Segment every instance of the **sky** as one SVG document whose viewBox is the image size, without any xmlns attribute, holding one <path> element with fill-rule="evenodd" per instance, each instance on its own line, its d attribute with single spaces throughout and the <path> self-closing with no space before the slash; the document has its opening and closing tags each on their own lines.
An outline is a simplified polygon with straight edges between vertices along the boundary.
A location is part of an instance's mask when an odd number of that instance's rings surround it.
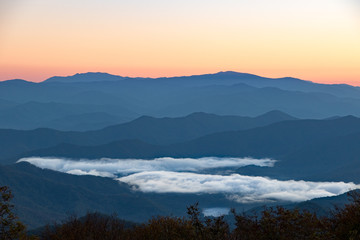
<svg viewBox="0 0 360 240">
<path fill-rule="evenodd" d="M 106 72 L 122 76 L 155 77 L 189 75 L 230 71 L 246 72 L 268 77 L 282 77 L 289 76 L 322 83 L 345 83 L 360 86 L 360 0 L 75 0 L 0 0 L 0 80 L 19 78 L 38 82 L 53 76 L 64 76 L 85 72 Z"/>
</svg>

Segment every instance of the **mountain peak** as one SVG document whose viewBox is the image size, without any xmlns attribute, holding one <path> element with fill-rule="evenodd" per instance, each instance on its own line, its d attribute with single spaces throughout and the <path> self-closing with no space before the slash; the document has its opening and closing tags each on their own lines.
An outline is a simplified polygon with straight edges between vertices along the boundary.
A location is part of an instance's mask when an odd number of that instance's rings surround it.
<svg viewBox="0 0 360 240">
<path fill-rule="evenodd" d="M 1 82 L 1 83 L 10 84 L 27 84 L 32 83 L 34 82 L 27 81 L 23 79 L 13 79 L 9 80 L 6 80 Z"/>
<path fill-rule="evenodd" d="M 251 76 L 254 77 L 260 77 L 258 76 L 253 74 L 247 73 L 238 72 L 234 71 L 221 71 L 219 72 L 214 74 L 214 75 L 223 76 L 241 77 Z"/>
<path fill-rule="evenodd" d="M 77 73 L 73 75 L 74 77 L 77 76 L 115 76 L 117 75 L 113 75 L 105 72 L 87 72 L 85 73 Z"/>
<path fill-rule="evenodd" d="M 357 120 L 360 119 L 355 116 L 353 115 L 348 115 L 343 117 L 342 117 L 339 119 L 350 120 Z"/>
<path fill-rule="evenodd" d="M 290 120 L 294 120 L 298 119 L 288 114 L 278 110 L 272 110 L 256 117 L 256 118 L 269 119 L 277 119 Z"/>
<path fill-rule="evenodd" d="M 45 82 L 64 82 L 68 83 L 77 82 L 95 82 L 102 81 L 100 82 L 107 81 L 117 81 L 125 79 L 125 77 L 114 75 L 108 73 L 100 72 L 88 72 L 86 73 L 76 73 L 75 75 L 69 76 L 58 76 L 52 77 L 44 81 Z"/>
<path fill-rule="evenodd" d="M 192 113 L 186 116 L 185 118 L 192 118 L 205 117 L 214 116 L 218 116 L 218 115 L 210 113 L 200 112 L 195 112 L 193 113 Z"/>
</svg>

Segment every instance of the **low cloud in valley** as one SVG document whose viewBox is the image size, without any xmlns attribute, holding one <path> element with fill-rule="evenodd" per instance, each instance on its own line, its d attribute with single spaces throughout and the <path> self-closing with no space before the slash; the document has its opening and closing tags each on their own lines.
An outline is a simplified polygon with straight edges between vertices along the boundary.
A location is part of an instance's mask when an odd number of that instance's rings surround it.
<svg viewBox="0 0 360 240">
<path fill-rule="evenodd" d="M 225 194 L 227 198 L 239 202 L 259 202 L 273 200 L 280 200 L 298 202 L 320 197 L 335 196 L 356 188 L 360 188 L 360 186 L 353 183 L 337 182 L 318 182 L 287 180 L 282 181 L 260 176 L 248 176 L 237 174 L 226 175 L 212 174 L 205 174 L 201 171 L 208 169 L 227 168 L 237 168 L 252 165 L 262 167 L 273 167 L 277 160 L 267 159 L 239 158 L 228 158 L 206 157 L 197 159 L 191 158 L 173 158 L 167 157 L 150 160 L 140 159 L 104 159 L 90 160 L 86 159 L 78 160 L 44 157 L 21 158 L 18 162 L 27 162 L 43 169 L 49 169 L 75 175 L 89 175 L 114 178 L 118 181 L 129 184 L 135 191 L 162 193 L 209 194 Z"/>
<path fill-rule="evenodd" d="M 227 194 L 229 198 L 238 202 L 251 202 L 273 200 L 280 200 L 298 202 L 320 197 L 335 196 L 346 192 L 352 189 L 360 187 L 354 183 L 334 182 L 320 182 L 298 181 L 291 180 L 287 181 L 281 181 L 264 177 L 252 176 L 246 176 L 238 174 L 234 174 L 226 176 L 218 175 L 203 174 L 180 172 L 157 171 L 155 172 L 142 172 L 119 178 L 118 180 L 134 186 L 134 189 L 145 192 L 172 193 L 208 193 L 212 194 L 219 193 Z"/>
<path fill-rule="evenodd" d="M 273 167 L 276 161 L 271 159 L 236 158 L 226 158 L 206 157 L 197 159 L 191 158 L 169 158 L 171 157 L 157 158 L 152 160 L 138 159 L 107 159 L 107 158 L 92 160 L 86 159 L 76 160 L 57 158 L 32 157 L 20 159 L 18 162 L 28 162 L 42 169 L 49 169 L 66 173 L 78 175 L 91 175 L 107 177 L 113 177 L 117 174 L 125 174 L 154 171 L 184 171 L 197 172 L 206 169 L 210 169 L 228 167 L 234 168 L 252 165 L 262 167 Z"/>
</svg>

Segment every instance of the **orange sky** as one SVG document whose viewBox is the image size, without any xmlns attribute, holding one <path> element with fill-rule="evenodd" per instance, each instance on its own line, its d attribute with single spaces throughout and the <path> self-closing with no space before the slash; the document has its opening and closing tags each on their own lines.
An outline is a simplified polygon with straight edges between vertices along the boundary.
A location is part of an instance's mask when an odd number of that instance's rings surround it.
<svg viewBox="0 0 360 240">
<path fill-rule="evenodd" d="M 290 76 L 318 82 L 360 85 L 360 3 L 356 0 L 181 0 L 106 0 L 52 0 L 0 0 L 0 80 L 20 78 L 32 81 L 40 81 L 55 75 L 72 75 L 79 72 L 107 72 L 118 75 L 152 77 L 199 74 L 230 70 L 251 73 L 269 77 L 279 77 Z"/>
</svg>

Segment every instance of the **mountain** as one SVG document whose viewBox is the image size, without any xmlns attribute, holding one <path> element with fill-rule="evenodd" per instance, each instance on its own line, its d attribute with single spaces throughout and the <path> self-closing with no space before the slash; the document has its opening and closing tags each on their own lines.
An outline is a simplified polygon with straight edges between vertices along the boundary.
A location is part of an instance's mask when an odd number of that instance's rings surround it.
<svg viewBox="0 0 360 240">
<path fill-rule="evenodd" d="M 255 87 L 261 88 L 266 87 L 273 87 L 285 90 L 309 92 L 322 92 L 332 94 L 341 97 L 354 97 L 359 98 L 360 88 L 344 84 L 320 84 L 291 77 L 273 78 L 269 78 L 247 73 L 243 73 L 231 71 L 225 71 L 212 74 L 208 74 L 188 76 L 160 78 L 137 78 L 125 77 L 103 73 L 95 72 L 83 73 L 79 73 L 72 76 L 64 77 L 51 77 L 43 82 L 61 82 L 65 83 L 74 82 L 96 82 L 130 80 L 136 81 L 137 80 L 155 81 L 182 82 L 189 84 L 193 84 L 197 86 L 215 85 L 232 85 L 242 83 Z"/>
<path fill-rule="evenodd" d="M 332 180 L 339 181 L 353 181 L 360 182 L 360 177 L 358 173 L 360 169 L 360 158 L 359 160 L 360 152 L 360 130 L 344 136 L 331 137 L 307 146 L 287 156 L 288 162 L 283 164 L 285 168 L 301 168 L 301 165 L 308 165 L 313 167 L 308 172 L 312 174 L 311 178 L 315 180 L 321 181 L 330 176 Z M 324 175 L 319 175 L 318 171 L 326 171 Z M 312 163 L 314 160 L 316 164 Z"/>
<path fill-rule="evenodd" d="M 168 144 L 190 140 L 202 136 L 212 133 L 234 130 L 241 130 L 264 126 L 276 122 L 288 120 L 295 120 L 295 118 L 279 111 L 272 111 L 256 117 L 224 116 L 219 116 L 214 114 L 200 113 L 193 113 L 185 117 L 173 118 L 156 118 L 145 116 L 139 118 L 131 122 L 119 125 L 108 127 L 100 131 L 91 133 L 98 136 L 95 138 L 109 138 L 108 136 L 113 135 L 112 139 L 137 139 L 154 144 Z M 117 137 L 121 134 L 121 138 Z"/>
<path fill-rule="evenodd" d="M 16 105 L 16 103 L 9 101 L 1 99 L 0 100 L 0 110 L 5 109 L 12 107 Z"/>
<path fill-rule="evenodd" d="M 335 210 L 336 206 L 338 208 L 343 208 L 345 204 L 349 204 L 351 202 L 351 198 L 348 196 L 349 192 L 336 196 L 330 197 L 317 198 L 303 202 L 293 204 L 286 206 L 290 208 L 295 208 L 299 209 L 306 210 L 316 213 L 317 215 L 324 216 L 331 214 L 331 212 Z"/>
<path fill-rule="evenodd" d="M 115 141 L 110 143 L 93 146 L 87 146 L 64 143 L 59 144 L 53 147 L 33 150 L 14 155 L 3 160 L 3 163 L 14 163 L 21 158 L 34 156 L 43 157 L 60 157 L 78 159 L 87 159 L 114 158 L 127 159 L 131 158 L 140 159 L 151 159 L 159 157 L 180 157 L 183 155 L 176 152 L 172 152 L 172 150 L 176 151 L 177 149 L 164 146 L 150 144 L 142 141 L 133 139 L 134 140 L 123 140 Z M 186 157 L 190 156 L 191 155 L 186 155 Z"/>
<path fill-rule="evenodd" d="M 81 176 L 82 177 L 50 171 L 38 169 L 28 164 L 17 164 L 8 166 L 0 167 L 0 185 L 6 185 L 10 187 L 15 197 L 13 202 L 16 206 L 20 219 L 26 223 L 31 228 L 39 227 L 57 220 L 61 220 L 74 213 L 83 215 L 88 211 L 98 211 L 111 214 L 115 212 L 123 216 L 136 221 L 144 220 L 144 215 L 149 214 L 150 208 L 156 214 L 165 213 L 150 201 L 132 191 L 125 185 L 108 178 Z"/>
<path fill-rule="evenodd" d="M 127 123 L 115 125 L 94 131 L 80 132 L 66 132 L 49 129 L 40 129 L 25 131 L 5 129 L 0 130 L 0 143 L 1 159 L 15 157 L 22 152 L 31 151 L 36 149 L 52 147 L 64 143 L 82 145 L 89 145 L 93 146 L 108 143 L 119 140 L 132 139 L 138 139 L 153 144 L 169 144 L 187 141 L 193 139 L 212 133 L 234 130 L 248 129 L 267 125 L 275 122 L 296 119 L 286 114 L 278 111 L 272 111 L 254 118 L 235 116 L 220 116 L 212 114 L 200 113 L 191 114 L 185 117 L 177 118 L 156 118 L 144 116 Z M 89 117 L 92 121 L 98 115 L 88 114 L 84 114 L 79 117 Z M 105 118 L 102 116 L 97 120 L 101 121 Z M 59 111 L 53 107 L 54 112 Z M 62 126 L 69 123 L 65 121 Z"/>
<path fill-rule="evenodd" d="M 136 140 L 124 140 L 96 146 L 79 146 L 71 144 L 64 144 L 45 149 L 35 150 L 27 153 L 22 156 L 53 156 L 75 158 L 86 158 L 93 159 L 102 157 L 119 158 L 143 158 L 166 157 L 195 157 L 213 156 L 222 157 L 226 156 L 237 157 L 271 158 L 278 160 L 273 168 L 261 168 L 250 166 L 239 169 L 239 173 L 254 175 L 275 177 L 279 179 L 320 180 L 326 181 L 345 180 L 340 177 L 348 175 L 347 181 L 360 182 L 360 177 L 355 174 L 358 165 L 360 128 L 360 119 L 352 116 L 329 120 L 301 120 L 285 121 L 247 130 L 222 132 L 208 135 L 192 140 L 181 143 L 177 143 L 170 145 L 154 145 Z"/>
<path fill-rule="evenodd" d="M 138 114 L 133 113 L 127 109 L 119 106 L 83 104 L 60 103 L 54 102 L 47 102 L 45 103 L 33 101 L 21 104 L 8 104 L 8 107 L 1 109 L 1 100 L 0 102 L 0 127 L 5 128 L 28 130 L 38 128 L 54 128 L 64 130 L 84 130 L 97 129 L 122 122 L 130 120 Z"/>
<path fill-rule="evenodd" d="M 263 176 L 281 180 L 342 181 L 360 183 L 359 171 L 360 141 L 360 88 L 341 84 L 334 85 L 320 84 L 295 78 L 268 78 L 245 73 L 229 72 L 221 72 L 213 74 L 164 78 L 135 78 L 118 76 L 105 73 L 82 73 L 66 77 L 52 77 L 41 83 L 35 83 L 19 80 L 0 82 L 0 128 L 13 128 L 0 130 L 0 185 L 9 185 L 15 195 L 14 202 L 20 217 L 31 229 L 63 219 L 69 214 L 83 215 L 88 211 L 97 211 L 107 214 L 117 213 L 120 218 L 137 222 L 145 221 L 155 215 L 184 215 L 188 206 L 198 201 L 201 207 L 233 207 L 243 212 L 253 207 L 258 207 L 264 203 L 244 204 L 236 203 L 223 194 L 175 194 L 143 193 L 112 179 L 92 176 L 78 176 L 37 168 L 27 163 L 14 163 L 21 157 L 43 156 L 64 157 L 76 159 L 119 158 L 194 157 L 199 158 L 204 156 L 271 158 L 277 160 L 275 167 L 262 167 L 252 166 L 203 170 L 202 174 L 228 174 L 237 173 L 250 176 Z M 287 206 L 311 209 L 325 215 L 334 202 L 344 204 L 346 196 L 318 199 Z"/>
<path fill-rule="evenodd" d="M 126 79 L 127 78 L 119 76 L 108 74 L 109 73 L 94 72 L 90 72 L 88 73 L 79 73 L 72 76 L 64 77 L 58 76 L 52 77 L 44 81 L 45 82 L 88 82 L 107 81 L 118 81 Z"/>
<path fill-rule="evenodd" d="M 217 78 L 224 79 L 222 78 L 232 79 L 236 79 L 240 82 L 255 87 L 263 88 L 264 87 L 271 87 L 278 88 L 284 90 L 296 91 L 309 92 L 321 92 L 326 93 L 340 97 L 350 98 L 349 97 L 359 98 L 360 96 L 359 94 L 360 88 L 345 84 L 321 84 L 296 78 L 288 77 L 276 78 L 272 78 L 260 77 L 255 75 L 233 72 L 221 72 L 214 74 Z"/>
<path fill-rule="evenodd" d="M 152 217 L 160 215 L 165 216 L 184 216 L 186 212 L 186 207 L 198 202 L 201 208 L 208 208 L 222 206 L 231 207 L 240 212 L 254 213 L 263 210 L 264 203 L 242 204 L 228 200 L 225 196 L 218 194 L 163 194 L 145 193 L 134 191 L 127 185 L 108 178 L 89 176 L 78 176 L 37 168 L 27 163 L 21 163 L 5 166 L 0 166 L 0 185 L 9 186 L 14 196 L 13 202 L 20 220 L 26 224 L 29 229 L 34 229 L 49 224 L 58 223 L 72 215 L 81 216 L 89 212 L 97 211 L 106 214 L 115 214 L 120 218 L 130 221 L 139 222 L 144 222 Z M 349 202 L 346 193 L 339 196 L 315 199 L 304 202 L 291 204 L 278 202 L 268 203 L 271 205 L 281 204 L 288 208 L 297 208 L 315 211 L 320 215 L 327 215 L 335 204 L 340 207 Z"/>
<path fill-rule="evenodd" d="M 305 211 L 308 211 L 312 213 L 316 213 L 316 215 L 321 217 L 324 216 L 330 216 L 337 208 L 342 209 L 347 204 L 351 204 L 351 198 L 349 195 L 352 191 L 336 196 L 328 197 L 316 198 L 306 201 L 297 203 L 285 204 L 280 205 L 287 209 L 297 209 Z M 246 214 L 253 215 L 261 216 L 262 211 L 264 210 L 264 205 L 259 207 L 255 207 L 250 209 L 246 211 Z M 278 205 L 269 204 L 267 207 L 273 207 Z"/>
<path fill-rule="evenodd" d="M 273 157 L 277 158 L 311 144 L 325 140 L 331 137 L 345 136 L 360 131 L 360 119 L 352 116 L 348 116 L 333 120 L 308 120 L 286 121 L 276 123 L 266 126 L 243 131 L 234 131 L 214 134 L 202 137 L 192 141 L 183 143 L 177 146 L 178 149 L 186 149 L 187 154 L 206 155 L 213 155 L 217 156 L 222 155 L 265 157 Z"/>
<path fill-rule="evenodd" d="M 360 103 L 359 99 L 340 98 L 326 93 L 305 92 L 285 90 L 270 87 L 260 88 L 252 87 L 243 83 L 230 86 L 217 86 L 197 87 L 170 97 L 167 106 L 156 111 L 157 115 L 161 115 L 166 114 L 170 116 L 175 116 L 178 114 L 184 115 L 189 112 L 194 112 L 199 111 L 224 115 L 246 113 L 250 116 L 258 115 L 262 112 L 269 111 L 270 108 L 279 110 L 300 118 L 324 118 L 336 115 L 345 116 L 351 114 L 359 116 L 360 112 L 358 107 Z M 177 103 L 173 103 L 180 99 L 182 100 Z M 173 101 L 171 99 L 178 99 Z"/>
<path fill-rule="evenodd" d="M 360 146 L 360 119 L 352 116 L 348 116 L 332 120 L 303 120 L 279 122 L 263 127 L 242 131 L 218 133 L 202 137 L 198 139 L 180 144 L 171 146 L 169 150 L 179 156 L 190 156 L 194 157 L 207 156 L 230 156 L 245 157 L 249 156 L 257 158 L 272 158 L 278 160 L 274 168 L 259 168 L 251 174 L 266 176 L 270 176 L 279 178 L 294 179 L 332 181 L 351 181 L 360 182 L 360 177 L 355 174 L 359 161 L 358 159 Z"/>
<path fill-rule="evenodd" d="M 43 121 L 38 127 L 42 127 L 54 129 L 64 131 L 70 131 L 75 129 L 78 131 L 83 131 L 96 130 L 104 128 L 113 125 L 126 122 L 130 119 L 120 117 L 120 116 L 110 114 L 103 112 L 89 112 L 91 113 L 86 113 L 69 115 L 61 116 L 57 118 L 46 121 L 48 122 Z"/>
<path fill-rule="evenodd" d="M 351 115 L 360 116 L 360 99 L 359 88 L 347 85 L 334 85 L 318 84 L 293 78 L 267 78 L 250 74 L 231 72 L 219 72 L 221 73 L 182 77 L 160 78 L 134 78 L 117 76 L 104 73 L 88 73 L 65 77 L 56 77 L 40 83 L 32 83 L 20 80 L 0 82 L 0 93 L 1 99 L 16 104 L 2 109 L 0 100 L 0 128 L 29 129 L 40 127 L 55 127 L 62 129 L 77 131 L 77 125 L 90 126 L 87 128 L 83 127 L 82 130 L 92 130 L 92 122 L 73 118 L 74 123 L 62 126 L 58 120 L 80 114 L 93 114 L 101 112 L 124 119 L 128 121 L 144 115 L 156 117 L 178 117 L 190 114 L 194 112 L 203 112 L 221 115 L 255 116 L 276 109 L 299 118 L 305 118 L 320 119 L 335 116 L 342 116 Z M 50 111 L 61 105 L 64 110 L 54 112 Z M 97 121 L 101 126 L 101 122 L 108 122 L 105 115 L 104 121 Z M 58 125 L 49 123 L 58 121 Z"/>
<path fill-rule="evenodd" d="M 13 202 L 21 221 L 25 223 L 29 229 L 41 227 L 47 224 L 52 224 L 56 221 L 59 222 L 71 215 L 83 216 L 89 211 L 93 212 L 96 211 L 107 214 L 115 214 L 120 218 L 130 221 L 139 222 L 144 222 L 154 216 L 163 215 L 171 216 L 169 215 L 184 216 L 186 213 L 186 207 L 198 202 L 204 207 L 227 206 L 241 207 L 243 206 L 227 199 L 222 195 L 218 194 L 163 194 L 143 193 L 131 190 L 130 186 L 108 178 L 90 176 L 78 176 L 40 169 L 25 163 L 21 163 L 5 166 L 0 166 L 0 186 L 6 185 L 10 187 L 14 196 Z M 251 205 L 244 206 L 248 208 L 255 205 Z"/>
<path fill-rule="evenodd" d="M 36 83 L 24 80 L 25 79 L 12 79 L 10 80 L 0 81 L 0 84 L 3 86 L 20 86 L 28 84 L 28 85 L 35 84 L 36 84 Z"/>
</svg>

